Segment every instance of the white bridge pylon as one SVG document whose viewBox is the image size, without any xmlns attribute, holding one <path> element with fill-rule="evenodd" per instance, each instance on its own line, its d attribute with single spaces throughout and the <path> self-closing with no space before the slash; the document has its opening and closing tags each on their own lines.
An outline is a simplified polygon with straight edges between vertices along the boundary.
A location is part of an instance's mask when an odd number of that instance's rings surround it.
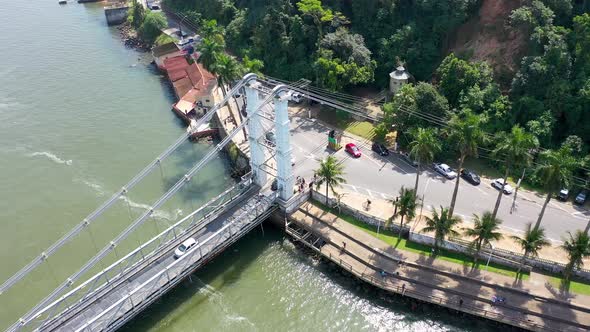
<svg viewBox="0 0 590 332">
<path fill-rule="evenodd" d="M 258 83 L 258 77 L 254 74 L 247 74 L 228 93 L 222 101 L 218 103 L 197 122 L 196 128 L 209 121 L 220 108 L 229 103 L 229 99 L 244 86 L 248 98 L 248 115 L 240 125 L 233 129 L 230 134 L 212 149 L 200 160 L 196 161 L 194 166 L 175 184 L 163 195 L 152 204 L 151 208 L 135 220 L 108 244 L 100 250 L 77 271 L 64 281 L 53 291 L 10 327 L 8 331 L 16 331 L 34 324 L 39 313 L 48 311 L 48 307 L 57 308 L 65 298 L 62 294 L 71 290 L 73 285 L 87 272 L 113 251 L 116 246 L 150 218 L 154 211 L 161 206 L 178 192 L 196 174 L 227 144 L 247 125 L 250 130 L 251 165 L 254 175 L 254 182 L 262 187 L 266 184 L 266 176 L 261 169 L 264 158 L 263 148 L 259 141 L 263 133 L 260 114 L 262 107 L 274 102 L 275 114 L 275 122 L 277 138 L 276 154 L 277 168 L 277 177 L 280 199 L 287 201 L 293 194 L 293 179 L 291 161 L 291 150 L 289 144 L 288 92 L 290 87 L 285 85 L 276 85 L 272 91 L 261 101 L 257 91 L 253 91 Z M 0 295 L 24 278 L 38 266 L 49 261 L 49 257 L 74 238 L 91 223 L 111 207 L 117 199 L 127 194 L 130 189 L 137 184 L 185 141 L 192 133 L 184 134 L 171 146 L 155 160 L 137 175 L 125 186 L 47 250 L 0 286 Z"/>
</svg>

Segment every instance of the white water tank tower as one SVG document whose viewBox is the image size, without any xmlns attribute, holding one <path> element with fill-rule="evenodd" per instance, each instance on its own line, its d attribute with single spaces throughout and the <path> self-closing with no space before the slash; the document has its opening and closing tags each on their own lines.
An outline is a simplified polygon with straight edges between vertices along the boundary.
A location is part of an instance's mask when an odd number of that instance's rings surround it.
<svg viewBox="0 0 590 332">
<path fill-rule="evenodd" d="M 390 78 L 390 93 L 393 95 L 397 94 L 398 92 L 404 84 L 407 84 L 411 76 L 405 69 L 402 65 L 401 65 L 397 67 L 395 71 L 394 71 L 389 74 Z"/>
</svg>

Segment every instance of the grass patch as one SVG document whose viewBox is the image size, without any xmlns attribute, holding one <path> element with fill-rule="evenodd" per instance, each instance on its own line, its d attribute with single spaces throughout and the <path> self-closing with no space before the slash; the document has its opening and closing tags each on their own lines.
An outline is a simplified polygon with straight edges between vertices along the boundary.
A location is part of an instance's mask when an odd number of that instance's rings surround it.
<svg viewBox="0 0 590 332">
<path fill-rule="evenodd" d="M 159 46 L 168 43 L 177 41 L 175 39 L 163 33 L 159 35 L 154 42 L 155 47 L 156 46 Z"/>
<path fill-rule="evenodd" d="M 590 295 L 590 284 L 588 283 L 583 282 L 575 280 L 571 280 L 568 289 L 571 292 L 583 295 Z M 557 288 L 560 288 L 562 284 L 563 278 L 560 276 L 550 276 L 549 279 L 550 284 Z"/>
<path fill-rule="evenodd" d="M 397 234 L 391 231 L 381 229 L 377 233 L 377 227 L 362 222 L 351 216 L 339 212 L 326 206 L 318 201 L 312 200 L 311 203 L 321 209 L 331 213 L 368 233 L 373 236 L 380 239 L 395 248 L 403 251 L 407 251 L 422 254 L 428 257 L 432 255 L 431 251 L 432 247 L 422 244 L 409 241 L 405 239 L 399 239 L 399 244 Z M 452 252 L 442 248 L 436 258 L 465 266 L 471 267 L 474 259 L 470 256 L 465 254 Z M 514 278 L 516 278 L 516 269 L 512 268 L 492 262 L 490 262 L 488 268 L 480 262 L 476 267 L 481 270 L 485 270 Z M 529 272 L 523 272 L 520 279 L 525 280 L 529 278 Z"/>
<path fill-rule="evenodd" d="M 367 121 L 357 121 L 350 117 L 348 113 L 343 111 L 332 109 L 334 108 L 324 108 L 319 111 L 318 116 L 319 119 L 342 130 L 361 137 L 371 140 L 374 136 L 374 125 Z"/>
</svg>

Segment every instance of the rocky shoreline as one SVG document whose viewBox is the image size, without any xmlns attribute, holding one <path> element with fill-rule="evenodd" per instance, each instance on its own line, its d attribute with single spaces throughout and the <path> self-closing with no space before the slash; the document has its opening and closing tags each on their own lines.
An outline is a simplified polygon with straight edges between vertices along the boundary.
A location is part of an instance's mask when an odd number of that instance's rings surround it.
<svg viewBox="0 0 590 332">
<path fill-rule="evenodd" d="M 151 49 L 150 45 L 145 44 L 143 40 L 137 36 L 137 33 L 133 27 L 128 23 L 126 22 L 117 27 L 117 28 L 121 36 L 121 38 L 125 46 L 136 50 L 142 52 L 147 52 Z"/>
</svg>

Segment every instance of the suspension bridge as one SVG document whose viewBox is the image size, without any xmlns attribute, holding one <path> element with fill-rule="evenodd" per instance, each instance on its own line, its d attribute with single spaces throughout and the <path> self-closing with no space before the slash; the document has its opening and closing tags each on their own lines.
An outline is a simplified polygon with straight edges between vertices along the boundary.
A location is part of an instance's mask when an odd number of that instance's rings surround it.
<svg viewBox="0 0 590 332">
<path fill-rule="evenodd" d="M 231 97 L 240 91 L 245 93 L 247 117 L 201 159 L 195 162 L 190 169 L 144 212 L 91 258 L 43 299 L 9 327 L 7 331 L 52 330 L 85 331 L 111 331 L 119 328 L 193 272 L 258 225 L 278 208 L 289 212 L 298 201 L 293 197 L 294 175 L 291 154 L 288 103 L 291 93 L 297 92 L 312 100 L 345 111 L 362 118 L 376 119 L 364 112 L 357 100 L 347 100 L 307 86 L 306 82 L 291 83 L 269 78 L 262 79 L 253 74 L 248 74 L 234 85 L 230 92 L 192 127 L 197 128 L 210 121 L 217 111 L 229 103 Z M 251 172 L 242 177 L 240 181 L 88 279 L 81 279 L 116 250 L 117 246 L 153 216 L 154 212 L 170 199 L 182 188 L 240 132 L 247 128 L 250 157 Z M 40 266 L 48 263 L 53 255 L 111 209 L 117 201 L 123 198 L 193 134 L 189 130 L 178 139 L 106 201 L 63 236 L 0 286 L 0 296 L 24 279 Z M 196 239 L 196 245 L 176 260 L 173 254 L 175 249 L 188 238 Z M 265 134 L 271 130 L 276 133 L 276 142 L 270 146 L 265 140 Z M 271 176 L 276 178 L 276 189 L 269 185 Z M 276 168 L 267 166 L 270 159 L 276 160 Z"/>
</svg>

